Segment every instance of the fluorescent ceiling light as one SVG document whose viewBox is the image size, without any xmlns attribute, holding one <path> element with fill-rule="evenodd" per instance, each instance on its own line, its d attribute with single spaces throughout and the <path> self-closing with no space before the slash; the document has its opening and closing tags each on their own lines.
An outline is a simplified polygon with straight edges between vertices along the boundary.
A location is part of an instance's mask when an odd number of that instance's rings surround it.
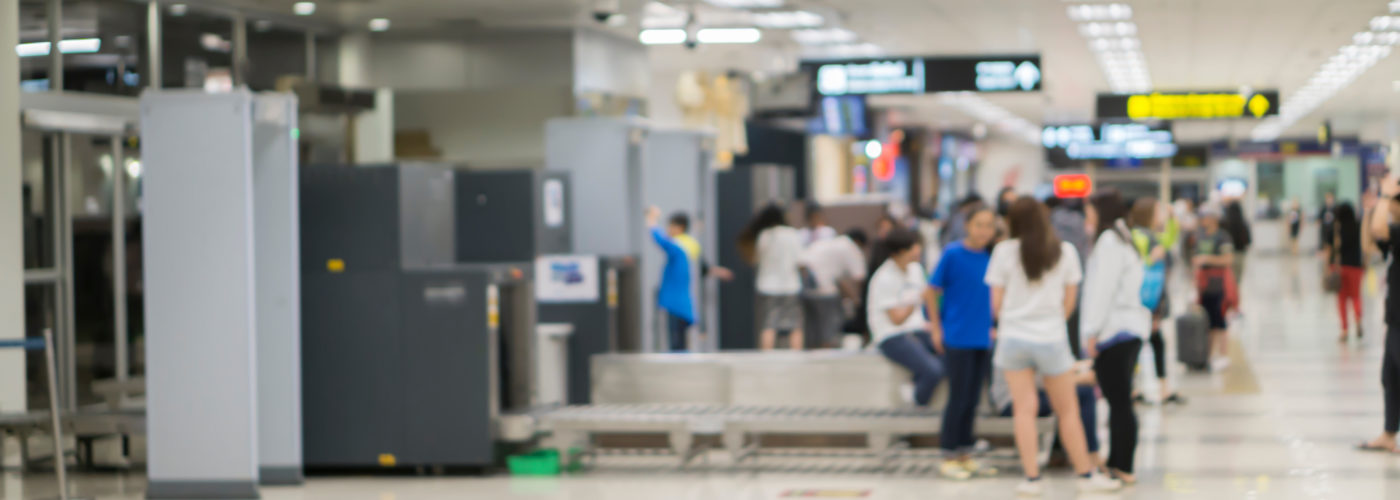
<svg viewBox="0 0 1400 500">
<path fill-rule="evenodd" d="M 876 45 L 871 43 L 852 43 L 848 44 L 828 45 L 815 46 L 803 53 L 810 57 L 870 57 L 879 56 L 884 53 L 883 49 Z"/>
<path fill-rule="evenodd" d="M 687 32 L 683 29 L 649 29 L 641 31 L 639 35 L 639 41 L 644 44 L 651 45 L 680 44 L 685 42 L 687 38 Z"/>
<path fill-rule="evenodd" d="M 689 14 L 682 10 L 670 6 L 660 2 L 648 2 L 643 12 L 642 26 L 644 29 L 665 28 L 679 28 L 684 27 L 689 18 Z"/>
<path fill-rule="evenodd" d="M 856 41 L 858 37 L 854 32 L 847 30 L 846 29 L 818 29 L 798 30 L 791 32 L 791 38 L 800 44 L 807 45 L 817 45 L 850 43 Z"/>
<path fill-rule="evenodd" d="M 187 5 L 183 4 L 174 4 L 170 6 L 169 11 L 171 15 L 177 17 L 185 15 L 187 12 Z"/>
<path fill-rule="evenodd" d="M 722 7 L 733 8 L 774 8 L 783 6 L 783 0 L 705 0 L 710 4 Z"/>
<path fill-rule="evenodd" d="M 75 39 L 63 40 L 59 42 L 59 51 L 64 54 L 82 54 L 99 52 L 101 47 L 101 40 L 97 38 L 88 38 L 86 39 Z M 28 57 L 47 56 L 50 52 L 50 42 L 35 42 L 16 45 L 16 52 L 19 57 Z"/>
<path fill-rule="evenodd" d="M 387 31 L 391 25 L 391 21 L 386 18 L 376 18 L 369 21 L 368 26 L 371 31 L 380 32 Z"/>
<path fill-rule="evenodd" d="M 697 39 L 700 43 L 707 44 L 748 44 L 758 42 L 761 38 L 761 31 L 755 28 L 709 28 L 701 29 L 697 34 Z"/>
<path fill-rule="evenodd" d="M 752 20 L 755 25 L 762 28 L 776 29 L 812 28 L 824 25 L 825 20 L 821 15 L 807 11 L 776 11 L 772 12 L 753 13 Z"/>
<path fill-rule="evenodd" d="M 1067 7 L 1067 13 L 1071 20 L 1078 22 L 1089 21 L 1120 20 L 1125 20 L 1132 17 L 1132 7 L 1119 3 L 1112 4 L 1086 4 L 1074 5 Z"/>
<path fill-rule="evenodd" d="M 294 13 L 303 16 L 308 16 L 314 14 L 316 10 L 316 5 L 314 2 L 306 1 L 296 2 L 293 7 Z"/>
</svg>

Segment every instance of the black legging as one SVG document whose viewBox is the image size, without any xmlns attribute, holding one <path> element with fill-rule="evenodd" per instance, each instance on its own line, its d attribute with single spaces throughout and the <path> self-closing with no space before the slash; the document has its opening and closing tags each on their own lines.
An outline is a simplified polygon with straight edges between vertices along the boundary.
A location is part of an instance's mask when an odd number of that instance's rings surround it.
<svg viewBox="0 0 1400 500">
<path fill-rule="evenodd" d="M 1151 334 L 1148 341 L 1152 349 L 1156 375 L 1159 380 L 1167 378 L 1166 351 L 1165 342 L 1160 330 L 1154 330 Z M 1166 397 L 1165 393 L 1162 397 Z"/>
<path fill-rule="evenodd" d="M 1384 354 L 1381 379 L 1384 390 L 1385 408 L 1385 416 L 1384 431 L 1392 434 L 1400 432 L 1400 346 L 1391 345 L 1400 342 L 1390 341 L 1390 337 L 1400 339 L 1400 331 L 1387 331 L 1387 340 Z"/>
<path fill-rule="evenodd" d="M 1107 463 L 1108 467 L 1127 473 L 1132 473 L 1134 469 L 1134 458 L 1138 437 L 1138 423 L 1132 398 L 1133 377 L 1143 341 L 1139 338 L 1116 344 L 1099 353 L 1094 363 L 1097 380 L 1109 408 L 1109 455 Z"/>
</svg>

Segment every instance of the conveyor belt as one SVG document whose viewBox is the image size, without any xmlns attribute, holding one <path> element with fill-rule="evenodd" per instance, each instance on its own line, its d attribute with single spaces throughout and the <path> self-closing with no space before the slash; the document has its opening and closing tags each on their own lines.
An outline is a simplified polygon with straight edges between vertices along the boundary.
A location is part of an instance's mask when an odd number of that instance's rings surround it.
<svg viewBox="0 0 1400 500">
<path fill-rule="evenodd" d="M 695 436 L 718 436 L 737 464 L 754 455 L 762 442 L 757 437 L 766 434 L 804 435 L 865 435 L 867 448 L 878 456 L 893 457 L 898 437 L 919 434 L 936 434 L 941 425 L 941 412 L 915 408 L 798 407 L 778 406 L 730 406 L 683 404 L 628 404 L 624 405 L 581 405 L 538 411 L 533 414 L 540 428 L 552 432 L 553 445 L 562 451 L 592 442 L 590 436 L 600 434 L 636 433 L 662 433 L 668 435 L 670 447 L 684 467 L 700 450 L 692 450 Z M 1012 426 L 1009 418 L 985 416 L 978 418 L 979 434 L 1011 435 Z M 1052 417 L 1038 420 L 1038 429 L 1046 442 L 1045 451 L 1053 434 L 1055 422 Z"/>
</svg>

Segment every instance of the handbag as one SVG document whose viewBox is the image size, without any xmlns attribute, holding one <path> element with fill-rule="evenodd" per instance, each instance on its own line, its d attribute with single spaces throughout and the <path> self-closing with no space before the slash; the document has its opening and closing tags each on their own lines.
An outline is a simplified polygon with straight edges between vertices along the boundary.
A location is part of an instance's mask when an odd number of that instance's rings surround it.
<svg viewBox="0 0 1400 500">
<path fill-rule="evenodd" d="M 1338 267 L 1329 265 L 1326 270 L 1323 281 L 1323 287 L 1326 292 L 1331 293 L 1335 293 L 1340 290 L 1341 282 L 1341 275 Z"/>
<path fill-rule="evenodd" d="M 1340 266 L 1336 263 L 1339 259 L 1340 247 L 1340 242 L 1335 232 L 1334 233 L 1329 258 L 1324 271 L 1323 287 L 1325 292 L 1330 293 L 1335 293 L 1340 290 L 1341 282 Z"/>
</svg>

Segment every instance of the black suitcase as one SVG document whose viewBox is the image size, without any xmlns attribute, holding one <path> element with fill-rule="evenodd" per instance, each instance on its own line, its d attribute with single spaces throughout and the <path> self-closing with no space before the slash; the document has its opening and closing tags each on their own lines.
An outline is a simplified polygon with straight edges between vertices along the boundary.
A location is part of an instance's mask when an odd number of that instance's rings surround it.
<svg viewBox="0 0 1400 500">
<path fill-rule="evenodd" d="M 1210 362 L 1210 346 L 1209 323 L 1204 309 L 1198 305 L 1192 305 L 1186 313 L 1176 319 L 1177 359 L 1191 369 L 1201 371 L 1208 370 Z"/>
</svg>

